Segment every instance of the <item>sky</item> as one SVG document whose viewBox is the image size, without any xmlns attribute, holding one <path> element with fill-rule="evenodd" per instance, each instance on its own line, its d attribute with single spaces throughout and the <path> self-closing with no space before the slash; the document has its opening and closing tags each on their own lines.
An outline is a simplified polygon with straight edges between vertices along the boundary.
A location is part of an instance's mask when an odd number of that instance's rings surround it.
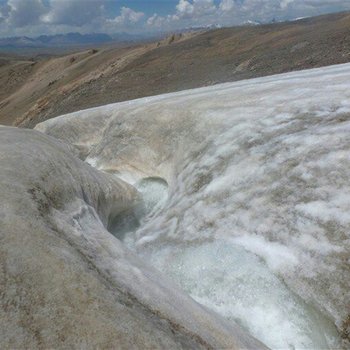
<svg viewBox="0 0 350 350">
<path fill-rule="evenodd" d="M 274 19 L 279 20 L 288 20 L 328 13 L 350 10 L 350 0 L 0 0 L 0 37 L 27 35 L 31 36 L 72 32 L 89 33 L 107 33 L 112 34 L 120 32 L 137 33 L 169 32 L 190 27 L 197 27 L 214 25 L 229 26 L 243 24 L 249 21 L 266 23 Z"/>
</svg>

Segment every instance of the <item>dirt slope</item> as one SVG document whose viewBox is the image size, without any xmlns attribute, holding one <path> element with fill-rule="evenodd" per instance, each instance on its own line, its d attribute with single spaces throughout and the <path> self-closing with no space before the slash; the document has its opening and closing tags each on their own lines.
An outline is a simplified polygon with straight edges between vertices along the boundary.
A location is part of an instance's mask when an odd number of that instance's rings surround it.
<svg viewBox="0 0 350 350">
<path fill-rule="evenodd" d="M 350 13 L 340 13 L 301 20 L 294 22 L 280 23 L 268 25 L 227 28 L 198 33 L 183 37 L 175 36 L 158 43 L 143 45 L 120 49 L 103 49 L 96 52 L 91 50 L 43 61 L 33 66 L 14 92 L 4 83 L 0 92 L 0 123 L 9 124 L 32 127 L 39 122 L 61 114 L 95 106 L 157 94 L 248 78 L 333 64 L 350 62 Z"/>
</svg>

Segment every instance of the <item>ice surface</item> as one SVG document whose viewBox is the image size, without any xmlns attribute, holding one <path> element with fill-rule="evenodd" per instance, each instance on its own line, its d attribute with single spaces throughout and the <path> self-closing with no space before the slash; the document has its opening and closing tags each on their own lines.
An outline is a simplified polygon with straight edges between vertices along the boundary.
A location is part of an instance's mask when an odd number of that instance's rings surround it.
<svg viewBox="0 0 350 350">
<path fill-rule="evenodd" d="M 217 240 L 207 243 L 191 245 L 176 245 L 164 247 L 156 252 L 143 255 L 146 260 L 151 256 L 153 265 L 157 267 L 180 284 L 196 300 L 232 320 L 236 321 L 257 338 L 272 348 L 279 349 L 323 349 L 336 347 L 336 341 L 337 335 L 335 327 L 331 325 L 330 320 L 320 315 L 315 309 L 308 305 L 290 291 L 283 282 L 271 272 L 266 264 L 254 254 L 248 252 L 230 240 Z"/>
<path fill-rule="evenodd" d="M 339 337 L 335 330 L 344 331 L 344 322 L 350 313 L 350 263 L 350 64 L 249 80 L 115 104 L 63 116 L 39 125 L 37 129 L 77 146 L 84 144 L 87 148 L 87 161 L 101 170 L 111 173 L 133 184 L 145 178 L 154 177 L 164 178 L 169 186 L 167 200 L 149 215 L 145 215 L 141 226 L 130 230 L 122 238 L 127 245 L 175 280 L 194 298 L 226 317 L 237 321 L 271 348 L 309 349 L 334 348 Z M 164 191 L 154 188 L 154 195 L 159 198 Z"/>
</svg>

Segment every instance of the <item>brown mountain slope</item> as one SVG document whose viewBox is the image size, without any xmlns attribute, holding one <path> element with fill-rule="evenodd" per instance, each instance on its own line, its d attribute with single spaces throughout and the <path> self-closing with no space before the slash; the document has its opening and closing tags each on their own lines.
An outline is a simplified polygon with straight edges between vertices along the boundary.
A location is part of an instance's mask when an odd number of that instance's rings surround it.
<svg viewBox="0 0 350 350">
<path fill-rule="evenodd" d="M 121 49 L 104 49 L 97 52 L 88 51 L 49 60 L 43 63 L 30 75 L 20 89 L 8 96 L 0 102 L 0 122 L 9 124 L 17 117 L 16 124 L 21 126 L 32 127 L 39 122 L 61 114 L 99 105 L 162 93 L 248 78 L 326 65 L 350 62 L 350 13 L 340 13 L 301 20 L 294 22 L 220 29 L 200 33 L 176 40 L 168 40 L 161 44 L 152 44 Z"/>
</svg>

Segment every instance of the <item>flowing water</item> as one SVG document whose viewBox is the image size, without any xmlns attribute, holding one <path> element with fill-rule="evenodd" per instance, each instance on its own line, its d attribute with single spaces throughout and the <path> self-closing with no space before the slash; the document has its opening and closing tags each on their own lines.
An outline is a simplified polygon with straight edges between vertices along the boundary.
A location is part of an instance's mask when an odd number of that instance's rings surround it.
<svg viewBox="0 0 350 350">
<path fill-rule="evenodd" d="M 203 241 L 200 235 L 189 242 L 176 242 L 176 238 L 168 241 L 160 236 L 156 241 L 161 241 L 155 246 L 154 244 L 144 247 L 145 239 L 141 243 L 137 243 L 136 230 L 142 220 L 148 221 L 161 220 L 161 209 L 168 197 L 165 183 L 145 180 L 137 187 L 142 191 L 143 199 L 142 204 L 136 207 L 134 214 L 138 221 L 137 227 L 129 222 L 124 223 L 124 234 L 122 239 L 131 249 L 136 250 L 143 258 L 175 281 L 198 302 L 221 314 L 229 320 L 235 321 L 257 338 L 273 349 L 332 349 L 338 346 L 338 334 L 330 319 L 323 315 L 314 307 L 306 302 L 289 290 L 282 280 L 271 271 L 265 261 L 242 247 L 239 241 L 232 238 Z M 283 260 L 283 248 L 280 247 L 279 259 Z M 264 246 L 264 242 L 256 242 L 255 244 Z M 120 227 L 114 232 L 121 233 Z"/>
</svg>

